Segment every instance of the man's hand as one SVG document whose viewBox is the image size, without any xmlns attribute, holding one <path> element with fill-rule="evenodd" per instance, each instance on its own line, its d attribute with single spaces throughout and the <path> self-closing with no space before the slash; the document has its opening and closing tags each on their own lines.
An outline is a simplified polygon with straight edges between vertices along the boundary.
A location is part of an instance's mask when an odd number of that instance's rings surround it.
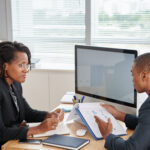
<svg viewBox="0 0 150 150">
<path fill-rule="evenodd" d="M 60 120 L 58 121 L 63 121 L 64 117 L 64 111 L 60 109 L 56 109 L 56 110 L 47 114 L 45 119 L 50 118 L 58 118 Z"/>
<path fill-rule="evenodd" d="M 95 117 L 95 121 L 97 122 L 99 129 L 101 133 L 105 140 L 109 134 L 112 133 L 112 124 L 110 118 L 108 118 L 108 123 L 107 123 L 101 119 L 97 116 L 93 116 Z"/>
<path fill-rule="evenodd" d="M 99 104 L 103 107 L 116 118 L 116 119 L 124 122 L 125 116 L 126 114 L 117 110 L 114 106 L 106 104 Z"/>
</svg>

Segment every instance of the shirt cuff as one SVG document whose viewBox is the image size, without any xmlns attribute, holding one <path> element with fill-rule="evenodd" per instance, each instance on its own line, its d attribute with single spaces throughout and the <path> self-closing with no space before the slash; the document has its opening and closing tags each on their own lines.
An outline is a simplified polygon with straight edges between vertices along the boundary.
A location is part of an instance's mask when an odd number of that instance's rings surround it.
<svg viewBox="0 0 150 150">
<path fill-rule="evenodd" d="M 26 139 L 27 137 L 27 133 L 29 129 L 28 127 L 19 127 L 21 128 L 20 132 L 20 136 L 21 135 L 19 139 Z"/>
<path fill-rule="evenodd" d="M 106 139 L 105 142 L 104 148 L 105 147 L 107 149 L 111 149 L 111 144 L 112 138 L 115 136 L 113 134 L 109 134 Z"/>
<path fill-rule="evenodd" d="M 127 118 L 129 114 L 126 114 L 124 120 L 125 124 L 127 120 Z"/>
</svg>

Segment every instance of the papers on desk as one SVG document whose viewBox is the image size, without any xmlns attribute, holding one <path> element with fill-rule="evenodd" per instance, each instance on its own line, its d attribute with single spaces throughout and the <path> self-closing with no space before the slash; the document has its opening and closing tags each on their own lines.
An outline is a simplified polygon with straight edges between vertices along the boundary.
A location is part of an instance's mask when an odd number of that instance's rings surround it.
<svg viewBox="0 0 150 150">
<path fill-rule="evenodd" d="M 96 140 L 102 139 L 103 138 L 99 130 L 97 123 L 95 121 L 94 115 L 96 115 L 102 119 L 106 122 L 108 121 L 108 118 L 110 118 L 113 126 L 113 131 L 112 133 L 116 135 L 123 135 L 127 134 L 125 130 L 120 124 L 110 113 L 106 111 L 106 109 L 100 106 L 100 103 L 78 103 L 77 105 L 76 103 L 67 120 L 68 121 L 70 121 L 72 119 L 78 119 L 78 117 L 80 117 L 88 129 L 91 134 L 94 138 Z"/>
<path fill-rule="evenodd" d="M 42 134 L 38 134 L 32 136 L 36 137 L 43 137 L 52 135 L 57 134 L 69 134 L 69 130 L 66 125 L 66 124 L 62 122 L 63 123 L 59 123 L 59 124 L 56 129 L 57 130 L 51 130 Z M 38 125 L 41 123 L 28 123 L 29 127 L 33 127 Z"/>
<path fill-rule="evenodd" d="M 75 92 L 67 92 L 62 98 L 60 101 L 62 103 L 73 103 L 72 100 L 72 99 L 75 94 Z"/>
</svg>

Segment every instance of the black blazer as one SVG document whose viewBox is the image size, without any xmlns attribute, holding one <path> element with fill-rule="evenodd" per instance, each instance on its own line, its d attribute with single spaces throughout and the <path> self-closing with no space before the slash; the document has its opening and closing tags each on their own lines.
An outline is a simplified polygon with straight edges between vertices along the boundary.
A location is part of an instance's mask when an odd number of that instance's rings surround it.
<svg viewBox="0 0 150 150">
<path fill-rule="evenodd" d="M 26 138 L 28 130 L 28 127 L 19 127 L 18 125 L 24 120 L 26 120 L 28 122 L 39 122 L 43 121 L 47 113 L 48 112 L 35 110 L 31 108 L 23 97 L 22 94 L 22 88 L 20 83 L 15 82 L 14 81 L 12 85 L 15 95 L 16 95 L 19 108 L 19 114 L 15 106 L 14 102 L 10 93 L 10 91 L 9 87 L 7 83 L 4 79 L 0 78 L 0 145 L 4 144 L 7 141 L 13 139 L 22 139 Z"/>
<path fill-rule="evenodd" d="M 125 140 L 121 138 L 118 136 L 111 134 L 106 138 L 105 147 L 106 148 L 109 150 L 150 150 L 150 96 L 149 96 L 142 105 L 140 109 L 139 110 L 139 115 L 138 117 L 133 115 L 127 114 L 125 118 L 125 123 L 128 128 L 135 129 L 134 132 L 131 137 L 127 140 Z"/>
</svg>

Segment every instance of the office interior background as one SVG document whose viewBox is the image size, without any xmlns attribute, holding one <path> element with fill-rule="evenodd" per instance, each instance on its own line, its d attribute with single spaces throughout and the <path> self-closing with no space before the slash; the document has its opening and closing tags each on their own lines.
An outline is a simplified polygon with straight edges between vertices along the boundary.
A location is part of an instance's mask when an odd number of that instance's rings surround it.
<svg viewBox="0 0 150 150">
<path fill-rule="evenodd" d="M 30 48 L 33 58 L 38 58 L 41 60 L 37 65 L 28 75 L 25 84 L 23 82 L 24 96 L 31 106 L 40 110 L 50 110 L 59 105 L 61 97 L 68 91 L 75 91 L 74 62 L 74 44 L 84 45 L 88 45 L 106 47 L 120 48 L 137 50 L 139 55 L 140 54 L 150 51 L 150 1 L 148 0 L 93 0 L 0 0 L 0 41 L 8 40 L 22 42 Z M 138 100 L 140 101 L 144 100 L 145 94 L 138 94 Z"/>
</svg>

